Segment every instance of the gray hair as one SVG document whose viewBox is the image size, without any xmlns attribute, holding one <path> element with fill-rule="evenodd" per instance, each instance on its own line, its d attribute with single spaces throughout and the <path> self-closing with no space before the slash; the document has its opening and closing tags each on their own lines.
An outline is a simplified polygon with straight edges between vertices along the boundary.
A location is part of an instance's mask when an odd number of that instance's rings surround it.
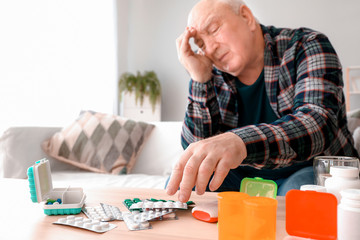
<svg viewBox="0 0 360 240">
<path fill-rule="evenodd" d="M 246 5 L 244 1 L 242 0 L 215 0 L 221 2 L 222 2 L 230 6 L 233 11 L 237 14 L 239 14 L 239 10 L 241 5 Z"/>
<path fill-rule="evenodd" d="M 214 2 L 221 2 L 227 5 L 232 9 L 235 14 L 239 14 L 239 12 L 240 6 L 245 5 L 246 5 L 244 1 L 242 0 L 211 0 Z M 191 10 L 188 16 L 188 26 L 190 22 L 192 17 L 192 10 Z M 201 0 L 199 2 L 203 1 L 205 0 Z"/>
</svg>

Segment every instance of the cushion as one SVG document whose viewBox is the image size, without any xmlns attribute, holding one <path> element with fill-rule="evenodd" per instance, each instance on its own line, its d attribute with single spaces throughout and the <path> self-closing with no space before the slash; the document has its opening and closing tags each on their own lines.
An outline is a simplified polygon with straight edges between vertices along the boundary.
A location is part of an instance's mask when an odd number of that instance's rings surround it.
<svg viewBox="0 0 360 240">
<path fill-rule="evenodd" d="M 102 173 L 121 174 L 129 173 L 135 162 L 139 153 L 154 127 L 154 125 L 148 123 L 136 121 L 118 116 L 89 111 L 85 111 L 70 125 L 57 132 L 49 139 L 43 142 L 42 147 L 47 154 L 56 159 L 89 171 Z"/>
<path fill-rule="evenodd" d="M 360 109 L 356 109 L 347 113 L 348 127 L 349 130 L 351 134 L 353 134 L 356 128 L 359 127 L 360 127 Z"/>
</svg>

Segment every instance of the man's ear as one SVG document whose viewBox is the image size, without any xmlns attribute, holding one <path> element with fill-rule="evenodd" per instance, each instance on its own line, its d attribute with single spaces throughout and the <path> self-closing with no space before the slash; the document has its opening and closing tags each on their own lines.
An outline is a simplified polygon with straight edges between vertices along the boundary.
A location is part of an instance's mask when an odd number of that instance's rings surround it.
<svg viewBox="0 0 360 240">
<path fill-rule="evenodd" d="M 250 9 L 245 5 L 243 5 L 245 4 L 241 5 L 239 11 L 239 15 L 241 15 L 251 30 L 255 30 L 256 28 L 256 20 Z"/>
</svg>

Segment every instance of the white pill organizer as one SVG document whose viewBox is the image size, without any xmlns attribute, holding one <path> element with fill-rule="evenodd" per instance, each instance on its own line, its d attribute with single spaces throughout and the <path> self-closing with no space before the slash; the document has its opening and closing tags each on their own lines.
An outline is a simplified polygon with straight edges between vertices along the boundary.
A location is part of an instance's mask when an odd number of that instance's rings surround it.
<svg viewBox="0 0 360 240">
<path fill-rule="evenodd" d="M 43 207 L 45 215 L 59 215 L 76 214 L 80 213 L 85 201 L 86 196 L 84 193 L 82 188 L 53 188 L 52 181 L 50 165 L 49 161 L 46 159 L 42 159 L 37 161 L 33 166 L 29 167 L 27 172 L 31 196 L 31 200 L 38 203 L 43 202 Z M 48 205 L 47 202 L 50 199 L 55 199 L 53 200 L 61 199 L 61 204 L 55 203 L 57 204 Z"/>
</svg>

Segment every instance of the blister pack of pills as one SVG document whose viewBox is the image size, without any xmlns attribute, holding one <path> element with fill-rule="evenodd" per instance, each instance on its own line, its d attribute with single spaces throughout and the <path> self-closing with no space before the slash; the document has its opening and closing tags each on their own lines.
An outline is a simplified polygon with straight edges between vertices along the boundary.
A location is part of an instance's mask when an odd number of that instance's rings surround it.
<svg viewBox="0 0 360 240">
<path fill-rule="evenodd" d="M 119 220 L 123 220 L 122 215 L 122 213 L 118 207 L 110 205 L 101 202 L 99 206 L 91 207 L 84 207 L 82 210 L 85 215 L 89 218 L 94 220 L 105 221 Z"/>
<path fill-rule="evenodd" d="M 145 221 L 141 221 L 140 213 L 138 212 L 133 212 L 131 213 L 124 213 L 123 216 L 123 220 L 128 228 L 129 230 L 133 231 L 140 230 L 144 230 L 152 228 L 151 224 L 147 221 L 143 219 Z"/>
<path fill-rule="evenodd" d="M 155 210 L 159 210 L 157 209 L 163 210 L 167 210 L 188 209 L 188 203 L 183 203 L 179 201 L 167 200 L 163 200 L 151 199 L 141 200 L 137 198 L 132 199 L 134 200 L 129 199 L 125 199 L 123 203 L 130 211 L 134 211 L 134 210 L 142 212 L 142 211 Z"/>
<path fill-rule="evenodd" d="M 83 229 L 95 232 L 100 233 L 106 232 L 113 229 L 117 227 L 115 224 L 111 224 L 107 222 L 101 222 L 98 220 L 94 220 L 88 219 L 81 217 L 76 217 L 72 215 L 70 216 L 65 217 L 67 218 L 60 218 L 55 222 L 53 224 L 69 226 Z"/>
</svg>

